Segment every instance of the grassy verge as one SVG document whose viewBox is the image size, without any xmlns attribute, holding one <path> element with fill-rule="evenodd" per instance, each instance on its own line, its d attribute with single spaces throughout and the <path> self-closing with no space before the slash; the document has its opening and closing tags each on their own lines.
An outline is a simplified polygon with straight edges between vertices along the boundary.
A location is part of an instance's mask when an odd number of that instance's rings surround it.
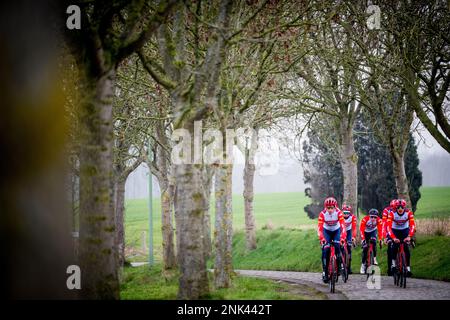
<svg viewBox="0 0 450 320">
<path fill-rule="evenodd" d="M 232 288 L 215 290 L 211 288 L 210 294 L 202 299 L 223 300 L 266 300 L 270 299 L 279 300 L 325 299 L 325 297 L 322 293 L 318 292 L 311 288 L 299 285 L 294 286 L 289 284 L 276 282 L 264 279 L 237 276 L 233 278 Z M 123 279 L 121 287 L 121 299 L 127 300 L 131 299 L 136 300 L 172 300 L 176 299 L 178 288 L 178 273 L 175 271 L 161 271 L 161 265 L 157 265 L 151 268 L 147 266 L 137 267 L 125 267 L 123 274 Z M 210 273 L 210 283 L 212 283 L 212 276 Z"/>
<path fill-rule="evenodd" d="M 307 271 L 321 271 L 320 260 L 320 249 L 315 231 L 307 228 L 315 228 L 318 220 L 310 220 L 303 211 L 303 207 L 310 201 L 301 193 L 272 193 L 255 195 L 254 205 L 257 228 L 258 247 L 256 251 L 249 253 L 245 251 L 244 222 L 244 208 L 242 195 L 233 195 L 233 227 L 236 232 L 233 243 L 234 249 L 233 255 L 235 268 L 248 269 L 261 269 Z M 450 244 L 450 237 L 442 236 L 448 233 L 448 220 L 450 216 L 450 187 L 426 187 L 421 189 L 422 196 L 415 215 L 418 221 L 418 232 L 428 234 L 418 236 L 419 242 L 416 248 L 412 253 L 412 271 L 416 277 L 436 279 L 450 281 L 450 257 L 446 250 Z M 132 252 L 126 255 L 130 261 L 146 261 L 147 255 L 143 243 L 148 242 L 148 202 L 144 199 L 126 201 L 126 241 L 127 249 L 141 249 L 136 254 Z M 154 205 L 153 221 L 154 229 L 154 253 L 156 261 L 161 261 L 161 222 L 159 198 L 154 198 Z M 361 255 L 361 248 L 355 248 L 352 264 L 353 271 L 359 271 Z M 386 271 L 386 248 L 382 249 L 379 259 L 383 274 Z M 277 229 L 271 230 L 261 230 L 268 224 Z M 146 240 L 142 240 L 142 232 L 146 232 Z M 214 210 L 212 210 L 212 221 L 214 221 Z"/>
<path fill-rule="evenodd" d="M 257 235 L 258 248 L 250 253 L 245 248 L 245 232 L 237 232 L 234 237 L 233 246 L 233 264 L 235 269 L 283 270 L 298 271 L 321 272 L 321 251 L 315 231 L 309 230 L 299 230 L 278 229 L 274 230 L 258 230 Z M 450 250 L 450 237 L 440 236 L 424 236 L 418 235 L 416 248 L 412 250 L 412 270 L 414 277 L 450 281 Z M 359 246 L 353 250 L 352 268 L 354 272 L 359 272 L 362 251 Z M 380 251 L 378 250 L 378 259 L 383 275 L 387 269 L 386 246 Z"/>
<path fill-rule="evenodd" d="M 304 193 L 297 193 L 280 193 L 256 194 L 254 200 L 255 219 L 257 228 L 262 228 L 266 225 L 270 225 L 275 228 L 285 226 L 307 226 L 314 227 L 316 221 L 308 218 L 303 208 L 310 200 L 305 197 Z M 149 214 L 148 203 L 147 199 L 135 199 L 126 201 L 125 227 L 125 238 L 127 248 L 134 248 L 133 252 L 127 253 L 129 261 L 146 261 L 147 252 L 145 246 L 148 241 L 148 231 L 149 225 L 148 218 Z M 153 198 L 153 230 L 154 252 L 155 258 L 161 260 L 162 248 L 160 198 Z M 239 195 L 233 195 L 233 226 L 234 230 L 243 230 L 245 225 L 244 208 L 243 196 Z M 215 220 L 214 210 L 212 210 L 211 222 Z M 211 202 L 211 208 L 214 208 L 214 199 Z M 212 226 L 214 229 L 214 222 Z"/>
<path fill-rule="evenodd" d="M 257 229 L 261 229 L 266 225 L 270 225 L 274 228 L 284 227 L 295 228 L 314 228 L 317 222 L 308 218 L 302 207 L 311 201 L 301 192 L 294 192 L 290 193 L 278 193 L 256 194 L 254 201 L 254 209 Z M 133 261 L 144 260 L 146 255 L 145 243 L 148 242 L 148 201 L 145 199 L 126 200 L 126 221 L 125 225 L 126 229 L 126 244 L 128 248 L 134 248 L 137 252 L 135 256 L 129 255 L 129 259 Z M 415 215 L 417 219 L 422 219 L 437 218 L 441 219 L 450 217 L 450 187 L 424 187 L 420 189 L 422 196 L 419 202 Z M 154 228 L 153 233 L 155 255 L 158 260 L 161 256 L 161 242 L 162 244 L 161 229 L 160 198 L 154 198 L 153 207 L 153 224 Z M 243 197 L 240 195 L 233 195 L 233 227 L 236 231 L 244 229 L 244 210 Z M 212 210 L 212 221 L 214 221 L 214 210 Z M 215 208 L 213 200 L 211 208 Z M 143 238 L 143 232 L 145 232 L 145 242 Z"/>
<path fill-rule="evenodd" d="M 415 215 L 418 218 L 448 218 L 450 215 L 450 187 L 424 187 L 420 189 L 421 194 L 421 198 L 418 203 L 417 208 Z"/>
</svg>

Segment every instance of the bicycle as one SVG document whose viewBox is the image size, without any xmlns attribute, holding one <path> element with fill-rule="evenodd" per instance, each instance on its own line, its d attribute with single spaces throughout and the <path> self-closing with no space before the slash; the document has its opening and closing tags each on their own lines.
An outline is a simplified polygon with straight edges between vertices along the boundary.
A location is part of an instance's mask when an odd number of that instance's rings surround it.
<svg viewBox="0 0 450 320">
<path fill-rule="evenodd" d="M 372 237 L 373 238 L 370 238 L 366 261 L 365 272 L 367 276 L 367 279 L 376 272 L 374 271 L 376 270 L 372 270 L 370 275 L 367 271 L 373 265 L 375 265 L 374 260 L 374 247 L 372 246 L 376 245 L 376 238 Z"/>
<path fill-rule="evenodd" d="M 335 248 L 333 244 L 334 243 L 339 243 L 339 241 L 336 241 L 334 239 L 330 245 L 331 246 L 330 251 L 330 257 L 328 267 L 329 282 L 330 290 L 331 293 L 335 293 L 335 285 L 338 280 L 339 275 L 337 262 L 337 258 L 335 252 Z"/>
<path fill-rule="evenodd" d="M 400 287 L 406 288 L 407 268 L 406 255 L 404 250 L 404 246 L 405 242 L 401 240 L 400 245 L 397 254 L 395 262 L 396 262 L 396 266 L 394 271 L 393 274 L 394 280 L 394 284 Z M 407 245 L 410 243 L 406 243 Z"/>
<path fill-rule="evenodd" d="M 343 268 L 343 275 L 342 273 L 344 283 L 346 283 L 348 279 L 349 273 L 350 260 L 350 256 L 348 251 L 348 247 L 347 240 L 345 243 L 341 248 Z M 352 246 L 355 247 L 355 243 L 353 241 Z"/>
<path fill-rule="evenodd" d="M 348 274 L 349 256 L 346 242 L 341 248 L 342 264 L 343 264 L 342 273 L 344 283 L 346 283 L 348 279 Z"/>
</svg>

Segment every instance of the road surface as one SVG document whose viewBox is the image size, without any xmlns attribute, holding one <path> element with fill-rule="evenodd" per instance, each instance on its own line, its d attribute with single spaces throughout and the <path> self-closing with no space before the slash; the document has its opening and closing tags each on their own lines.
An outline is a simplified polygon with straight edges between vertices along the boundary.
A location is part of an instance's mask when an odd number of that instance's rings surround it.
<svg viewBox="0 0 450 320">
<path fill-rule="evenodd" d="M 450 300 L 450 282 L 411 278 L 407 278 L 407 284 L 406 288 L 400 288 L 394 285 L 392 277 L 384 276 L 380 276 L 380 281 L 374 283 L 369 280 L 369 290 L 366 275 L 354 274 L 350 275 L 347 283 L 343 283 L 341 276 L 336 286 L 336 293 L 333 294 L 329 293 L 329 285 L 323 283 L 321 277 L 321 273 L 303 272 L 277 271 L 245 270 L 234 270 L 237 274 L 245 276 L 253 276 L 309 286 L 327 295 L 328 299 L 373 300 L 390 300 L 394 299 L 403 300 Z M 376 286 L 379 283 L 379 290 Z"/>
</svg>

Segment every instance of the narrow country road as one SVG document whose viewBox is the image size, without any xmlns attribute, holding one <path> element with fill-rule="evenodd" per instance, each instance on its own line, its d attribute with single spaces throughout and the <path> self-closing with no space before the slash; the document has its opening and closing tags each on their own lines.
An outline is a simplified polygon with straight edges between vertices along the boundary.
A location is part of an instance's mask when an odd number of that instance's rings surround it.
<svg viewBox="0 0 450 320">
<path fill-rule="evenodd" d="M 366 276 L 358 274 L 354 274 L 350 275 L 347 283 L 343 283 L 341 276 L 336 286 L 336 294 L 330 294 L 328 285 L 322 282 L 320 273 L 304 272 L 276 271 L 244 270 L 234 270 L 237 274 L 245 276 L 252 276 L 305 285 L 312 287 L 326 294 L 328 299 L 373 300 L 390 300 L 394 299 L 405 300 L 450 300 L 450 283 L 448 282 L 411 278 L 407 278 L 407 288 L 400 288 L 394 285 L 392 277 L 385 276 L 381 276 L 381 280 L 380 289 L 368 289 Z"/>
</svg>

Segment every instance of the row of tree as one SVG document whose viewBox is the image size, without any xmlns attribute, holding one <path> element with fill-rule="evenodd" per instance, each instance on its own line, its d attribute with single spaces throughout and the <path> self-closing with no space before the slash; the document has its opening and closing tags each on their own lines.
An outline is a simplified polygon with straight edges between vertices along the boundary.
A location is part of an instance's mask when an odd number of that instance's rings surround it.
<svg viewBox="0 0 450 320">
<path fill-rule="evenodd" d="M 248 249 L 256 248 L 253 197 L 254 156 L 258 130 L 273 126 L 278 119 L 300 115 L 321 139 L 334 139 L 335 155 L 342 175 L 327 167 L 328 178 L 343 184 L 342 200 L 357 208 L 358 188 L 362 188 L 371 170 L 358 170 L 358 149 L 354 133 L 362 112 L 370 118 L 370 129 L 390 153 L 397 194 L 411 202 L 405 167 L 405 159 L 414 111 L 443 147 L 448 143 L 446 97 L 449 85 L 448 62 L 448 9 L 444 1 L 404 3 L 380 2 L 382 30 L 370 30 L 367 26 L 366 6 L 362 3 L 338 2 L 326 5 L 319 1 L 302 2 L 280 1 L 198 1 L 192 2 L 162 1 L 103 1 L 77 2 L 81 9 L 81 30 L 65 30 L 66 44 L 73 58 L 71 75 L 66 86 L 69 98 L 66 105 L 72 120 L 72 168 L 78 185 L 80 242 L 79 261 L 82 271 L 83 295 L 87 298 L 119 298 L 119 271 L 124 262 L 124 187 L 127 176 L 142 163 L 146 163 L 159 182 L 162 199 L 163 260 L 165 268 L 179 267 L 180 271 L 179 299 L 196 299 L 209 292 L 206 262 L 215 247 L 214 286 L 230 287 L 232 271 L 232 239 L 231 164 L 218 161 L 213 165 L 197 164 L 193 151 L 191 163 L 173 164 L 172 157 L 180 128 L 193 137 L 201 133 L 195 123 L 202 120 L 203 129 L 218 128 L 224 138 L 226 130 L 244 127 L 254 129 L 235 140 L 245 156 L 244 190 L 247 240 Z M 226 158 L 226 140 L 211 136 L 198 146 L 193 138 L 189 143 L 190 150 L 204 151 L 210 143 L 222 143 L 222 153 L 219 158 Z M 215 194 L 215 232 L 212 240 L 209 202 L 213 183 Z M 430 115 L 436 119 L 435 131 L 428 124 Z M 368 146 L 361 141 L 361 150 Z"/>
<path fill-rule="evenodd" d="M 314 10 L 313 15 L 319 17 L 320 24 L 310 28 L 310 32 L 304 35 L 303 48 L 307 48 L 292 80 L 292 85 L 284 98 L 296 102 L 298 110 L 306 115 L 305 121 L 313 127 L 314 134 L 321 133 L 324 145 L 333 150 L 331 166 L 324 175 L 331 175 L 332 184 L 338 185 L 343 175 L 343 199 L 355 209 L 358 203 L 358 190 L 368 177 L 360 178 L 358 174 L 367 174 L 367 171 L 358 170 L 358 154 L 354 134 L 357 127 L 357 120 L 363 111 L 370 124 L 369 129 L 388 150 L 392 164 L 397 196 L 406 199 L 408 204 L 414 206 L 417 198 L 416 191 L 410 192 L 405 165 L 405 157 L 415 112 L 419 114 L 425 110 L 434 110 L 428 114 L 435 118 L 434 135 L 446 149 L 445 127 L 448 122 L 447 94 L 449 86 L 448 61 L 448 39 L 440 27 L 448 28 L 449 13 L 447 4 L 443 1 L 406 3 L 382 1 L 376 4 L 381 13 L 379 17 L 381 29 L 367 28 L 367 15 L 364 15 L 365 3 L 343 3 L 335 7 Z M 439 104 L 429 107 L 438 95 Z M 342 175 L 335 176 L 330 173 L 342 170 Z M 327 187 L 323 186 L 317 192 L 327 192 Z M 419 116 L 426 127 L 426 120 Z M 334 188 L 331 193 L 342 191 Z M 438 117 L 447 113 L 447 117 Z M 414 194 L 414 201 L 409 197 Z"/>
<path fill-rule="evenodd" d="M 355 148 L 358 159 L 357 169 L 358 173 L 358 205 L 354 213 L 359 216 L 359 208 L 367 213 L 372 208 L 377 208 L 380 212 L 394 199 L 398 197 L 393 170 L 393 161 L 387 147 L 378 140 L 371 129 L 368 116 L 363 113 L 358 118 L 355 125 Z M 338 203 L 343 203 L 343 173 L 339 158 L 332 144 L 335 139 L 334 135 L 321 138 L 322 133 L 311 128 L 307 132 L 307 141 L 304 141 L 302 148 L 302 163 L 304 171 L 304 182 L 310 185 L 306 190 L 306 195 L 312 199 L 312 203 L 305 206 L 306 213 L 312 219 L 316 219 L 323 208 L 323 202 L 326 197 L 333 196 L 338 199 Z M 418 168 L 419 162 L 414 138 L 411 133 L 405 155 L 405 170 L 408 182 L 408 187 L 412 210 L 415 211 L 420 197 L 420 188 L 422 184 L 422 174 Z"/>
</svg>

